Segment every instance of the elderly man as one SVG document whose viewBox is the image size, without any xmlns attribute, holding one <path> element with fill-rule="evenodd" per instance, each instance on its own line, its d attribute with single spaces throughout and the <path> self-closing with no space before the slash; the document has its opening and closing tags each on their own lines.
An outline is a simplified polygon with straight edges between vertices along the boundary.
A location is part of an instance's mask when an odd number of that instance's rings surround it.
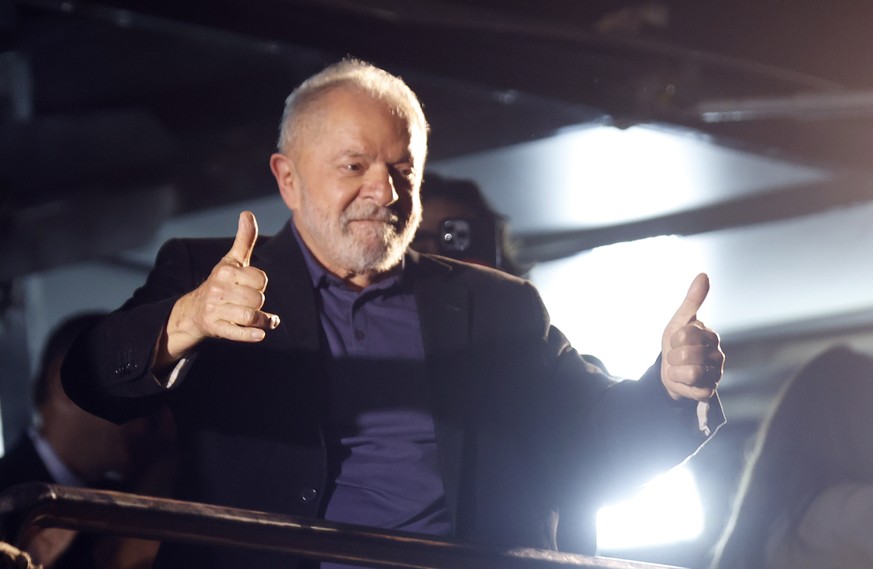
<svg viewBox="0 0 873 569">
<path fill-rule="evenodd" d="M 616 489 L 643 481 L 691 454 L 723 420 L 715 389 L 724 361 L 717 335 L 695 319 L 709 287 L 705 274 L 698 277 L 664 332 L 660 360 L 638 381 L 618 382 L 581 357 L 550 322 L 536 290 L 526 281 L 486 268 L 408 250 L 421 216 L 419 191 L 426 153 L 427 124 L 417 97 L 401 79 L 363 62 L 345 59 L 305 81 L 287 98 L 278 151 L 269 162 L 292 219 L 275 237 L 258 238 L 254 215 L 243 211 L 234 240 L 172 240 L 163 247 L 144 286 L 121 308 L 79 340 L 65 363 L 67 392 L 85 409 L 122 422 L 166 400 L 175 413 L 181 448 L 179 498 L 442 536 L 492 546 L 556 547 L 556 528 L 562 508 L 594 503 Z M 164 544 L 156 567 L 303 567 L 301 560 Z M 580 536 L 591 551 L 593 534 Z"/>
</svg>

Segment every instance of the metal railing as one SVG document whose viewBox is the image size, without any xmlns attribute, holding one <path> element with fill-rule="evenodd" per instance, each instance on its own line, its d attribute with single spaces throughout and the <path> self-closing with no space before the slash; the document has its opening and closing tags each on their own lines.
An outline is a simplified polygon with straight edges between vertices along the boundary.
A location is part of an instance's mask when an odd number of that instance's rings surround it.
<svg viewBox="0 0 873 569">
<path fill-rule="evenodd" d="M 262 550 L 330 561 L 352 563 L 370 567 L 420 569 L 565 569 L 573 567 L 604 569 L 667 569 L 667 566 L 618 559 L 569 554 L 537 549 L 493 549 L 462 544 L 443 539 L 292 516 L 108 491 L 76 488 L 44 483 L 27 483 L 10 488 L 0 495 L 0 537 L 14 546 L 25 529 L 31 525 L 62 528 L 157 540 Z"/>
</svg>

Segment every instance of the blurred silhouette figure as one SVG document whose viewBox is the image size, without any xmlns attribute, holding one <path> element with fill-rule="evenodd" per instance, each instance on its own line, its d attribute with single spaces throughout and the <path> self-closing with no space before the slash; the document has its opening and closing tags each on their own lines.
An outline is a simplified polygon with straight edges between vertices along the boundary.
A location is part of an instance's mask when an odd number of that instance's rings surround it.
<svg viewBox="0 0 873 569">
<path fill-rule="evenodd" d="M 509 236 L 507 219 L 492 209 L 486 201 L 478 186 L 472 180 L 448 178 L 428 172 L 421 188 L 422 214 L 421 223 L 410 246 L 419 252 L 439 255 L 500 269 L 516 276 L 523 276 L 529 269 L 518 262 Z"/>
<path fill-rule="evenodd" d="M 34 403 L 38 419 L 0 461 L 0 490 L 25 482 L 38 481 L 72 486 L 133 491 L 141 487 L 158 494 L 165 484 L 158 470 L 153 468 L 163 463 L 151 461 L 166 440 L 154 438 L 159 429 L 168 429 L 159 415 L 133 421 L 121 427 L 84 411 L 67 397 L 60 382 L 60 367 L 66 353 L 75 337 L 101 319 L 103 313 L 83 313 L 64 321 L 53 330 L 44 349 L 33 387 Z M 79 568 L 144 567 L 149 565 L 112 562 L 123 542 L 125 551 L 137 551 L 136 558 L 153 556 L 157 545 L 144 542 L 127 542 L 113 538 L 79 534 L 67 529 L 31 527 L 19 545 L 47 569 Z M 133 543 L 144 547 L 130 548 Z"/>
<path fill-rule="evenodd" d="M 873 359 L 845 347 L 835 347 L 814 358 L 786 385 L 759 432 L 754 449 L 742 478 L 731 519 L 715 553 L 712 569 L 868 569 L 873 567 L 873 402 Z"/>
</svg>

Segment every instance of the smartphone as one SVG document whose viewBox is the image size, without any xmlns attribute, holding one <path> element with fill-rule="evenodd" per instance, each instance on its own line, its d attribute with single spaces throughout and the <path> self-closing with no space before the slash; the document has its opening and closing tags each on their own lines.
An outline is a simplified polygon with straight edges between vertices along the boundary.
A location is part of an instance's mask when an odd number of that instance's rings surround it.
<svg viewBox="0 0 873 569">
<path fill-rule="evenodd" d="M 499 266 L 499 253 L 496 236 L 496 229 L 493 224 L 462 218 L 446 218 L 439 224 L 438 245 L 440 254 L 453 258 L 494 267 Z"/>
</svg>

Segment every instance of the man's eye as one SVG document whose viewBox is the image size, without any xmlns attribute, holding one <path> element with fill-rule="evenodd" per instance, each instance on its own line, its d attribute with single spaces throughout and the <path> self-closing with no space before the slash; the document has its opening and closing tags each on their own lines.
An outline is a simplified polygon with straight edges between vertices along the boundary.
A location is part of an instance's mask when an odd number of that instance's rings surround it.
<svg viewBox="0 0 873 569">
<path fill-rule="evenodd" d="M 362 170 L 362 167 L 360 163 L 349 163 L 344 165 L 344 169 L 350 172 L 358 172 Z"/>
</svg>

